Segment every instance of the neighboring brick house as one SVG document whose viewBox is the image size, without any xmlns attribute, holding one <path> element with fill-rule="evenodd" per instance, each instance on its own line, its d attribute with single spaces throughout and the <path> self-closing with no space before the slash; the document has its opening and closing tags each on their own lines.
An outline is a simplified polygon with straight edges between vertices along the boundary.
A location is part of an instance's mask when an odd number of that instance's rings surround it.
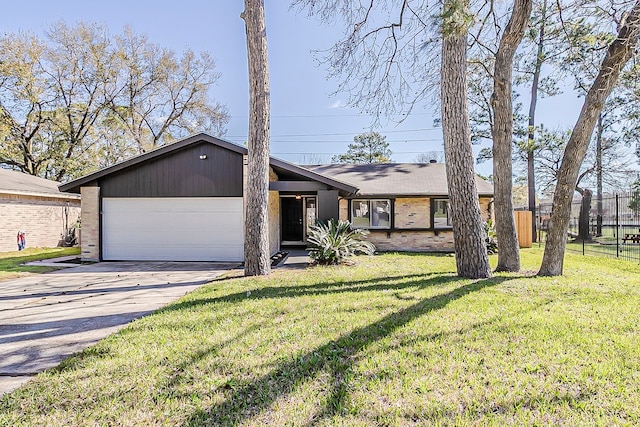
<svg viewBox="0 0 640 427">
<path fill-rule="evenodd" d="M 127 260 L 242 261 L 244 253 L 244 207 L 246 192 L 247 148 L 204 134 L 198 134 L 62 185 L 61 190 L 82 194 L 82 257 L 88 260 Z M 350 219 L 355 227 L 371 230 L 369 239 L 381 250 L 426 251 L 453 251 L 452 229 L 449 220 L 445 164 L 389 164 L 300 166 L 270 157 L 269 234 L 271 252 L 275 253 L 283 246 L 306 246 L 309 228 L 318 221 L 333 218 Z M 479 199 L 484 217 L 491 217 L 493 188 L 478 176 L 477 183 Z"/>
<path fill-rule="evenodd" d="M 0 168 L 0 252 L 13 251 L 17 250 L 16 239 L 19 230 L 26 232 L 26 247 L 54 247 L 58 246 L 67 228 L 72 226 L 80 217 L 80 199 L 79 195 L 60 192 L 58 188 L 59 183 L 15 171 Z"/>
<path fill-rule="evenodd" d="M 338 164 L 305 166 L 305 168 L 340 181 L 349 183 L 358 188 L 357 193 L 340 199 L 340 219 L 351 221 L 354 227 L 367 229 L 371 232 L 368 238 L 378 250 L 419 251 L 454 251 L 453 233 L 448 210 L 448 193 L 445 164 L 439 163 L 418 164 L 414 163 L 384 163 L 348 165 Z M 493 187 L 488 183 L 476 175 L 476 183 L 482 215 L 485 220 L 493 217 Z"/>
</svg>

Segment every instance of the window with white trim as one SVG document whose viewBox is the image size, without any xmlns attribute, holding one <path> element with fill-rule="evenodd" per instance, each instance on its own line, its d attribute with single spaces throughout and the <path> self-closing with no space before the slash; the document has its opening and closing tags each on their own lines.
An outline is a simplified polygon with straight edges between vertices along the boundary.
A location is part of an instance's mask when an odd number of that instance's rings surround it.
<svg viewBox="0 0 640 427">
<path fill-rule="evenodd" d="M 384 229 L 391 229 L 391 199 L 357 199 L 351 201 L 351 220 L 353 228 Z"/>
</svg>

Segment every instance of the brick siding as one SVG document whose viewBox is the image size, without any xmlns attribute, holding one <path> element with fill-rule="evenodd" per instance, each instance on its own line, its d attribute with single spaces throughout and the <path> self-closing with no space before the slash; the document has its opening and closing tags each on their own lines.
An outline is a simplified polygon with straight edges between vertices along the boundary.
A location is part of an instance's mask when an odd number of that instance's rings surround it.
<svg viewBox="0 0 640 427">
<path fill-rule="evenodd" d="M 26 231 L 26 247 L 57 247 L 62 239 L 65 231 L 65 223 L 71 226 L 76 222 L 80 215 L 80 200 L 73 199 L 69 200 L 27 195 L 14 195 L 2 194 L 0 198 L 0 252 L 17 251 L 16 237 L 19 230 Z"/>
<path fill-rule="evenodd" d="M 430 198 L 397 198 L 395 202 L 395 212 L 394 219 L 396 228 L 430 228 Z"/>
<path fill-rule="evenodd" d="M 371 230 L 367 239 L 375 245 L 377 250 L 384 251 L 400 251 L 451 252 L 454 250 L 453 231 L 439 231 L 437 236 L 433 231 L 395 231 L 391 232 L 376 230 Z"/>
<path fill-rule="evenodd" d="M 82 207 L 82 214 L 81 255 L 83 260 L 92 261 L 98 261 L 100 257 L 101 246 L 99 237 L 100 191 L 100 187 L 81 187 Z"/>
<path fill-rule="evenodd" d="M 402 228 L 406 230 L 371 230 L 367 239 L 373 243 L 379 251 L 407 251 L 452 252 L 454 249 L 453 232 L 449 230 L 436 232 L 432 231 L 412 231 L 411 228 L 430 228 L 430 198 L 426 197 L 418 198 L 407 198 L 396 198 L 394 206 L 394 224 L 396 228 Z M 493 217 L 493 199 L 484 197 L 479 199 L 483 221 Z M 341 220 L 347 220 L 349 216 L 347 199 L 341 199 L 339 203 L 339 216 Z"/>
</svg>

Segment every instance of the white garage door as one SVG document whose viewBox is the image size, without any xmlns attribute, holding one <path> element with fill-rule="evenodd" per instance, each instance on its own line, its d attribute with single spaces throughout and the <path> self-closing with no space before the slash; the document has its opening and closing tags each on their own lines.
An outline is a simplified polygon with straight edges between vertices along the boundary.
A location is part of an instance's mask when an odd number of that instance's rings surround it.
<svg viewBox="0 0 640 427">
<path fill-rule="evenodd" d="M 102 202 L 102 216 L 103 259 L 108 260 L 231 261 L 243 261 L 243 205 L 242 198 L 104 198 Z"/>
</svg>

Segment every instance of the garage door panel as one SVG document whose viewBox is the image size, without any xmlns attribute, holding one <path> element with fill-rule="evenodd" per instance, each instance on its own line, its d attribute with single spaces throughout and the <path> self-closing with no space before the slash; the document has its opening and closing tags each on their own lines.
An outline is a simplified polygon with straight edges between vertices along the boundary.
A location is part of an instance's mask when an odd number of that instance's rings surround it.
<svg viewBox="0 0 640 427">
<path fill-rule="evenodd" d="M 191 261 L 241 261 L 243 257 L 243 239 L 242 198 L 103 198 L 103 259 L 108 260 L 168 260 Z"/>
<path fill-rule="evenodd" d="M 113 259 L 105 257 L 105 260 L 126 260 L 149 261 L 235 261 L 241 261 L 243 257 L 243 249 L 240 247 L 218 246 L 203 246 L 197 247 L 193 245 L 175 245 L 171 246 L 143 245 L 137 247 L 112 245 L 110 251 L 114 257 Z M 194 252 L 198 253 L 198 256 L 194 256 Z M 220 256 L 221 252 L 224 252 L 224 256 Z"/>
</svg>

